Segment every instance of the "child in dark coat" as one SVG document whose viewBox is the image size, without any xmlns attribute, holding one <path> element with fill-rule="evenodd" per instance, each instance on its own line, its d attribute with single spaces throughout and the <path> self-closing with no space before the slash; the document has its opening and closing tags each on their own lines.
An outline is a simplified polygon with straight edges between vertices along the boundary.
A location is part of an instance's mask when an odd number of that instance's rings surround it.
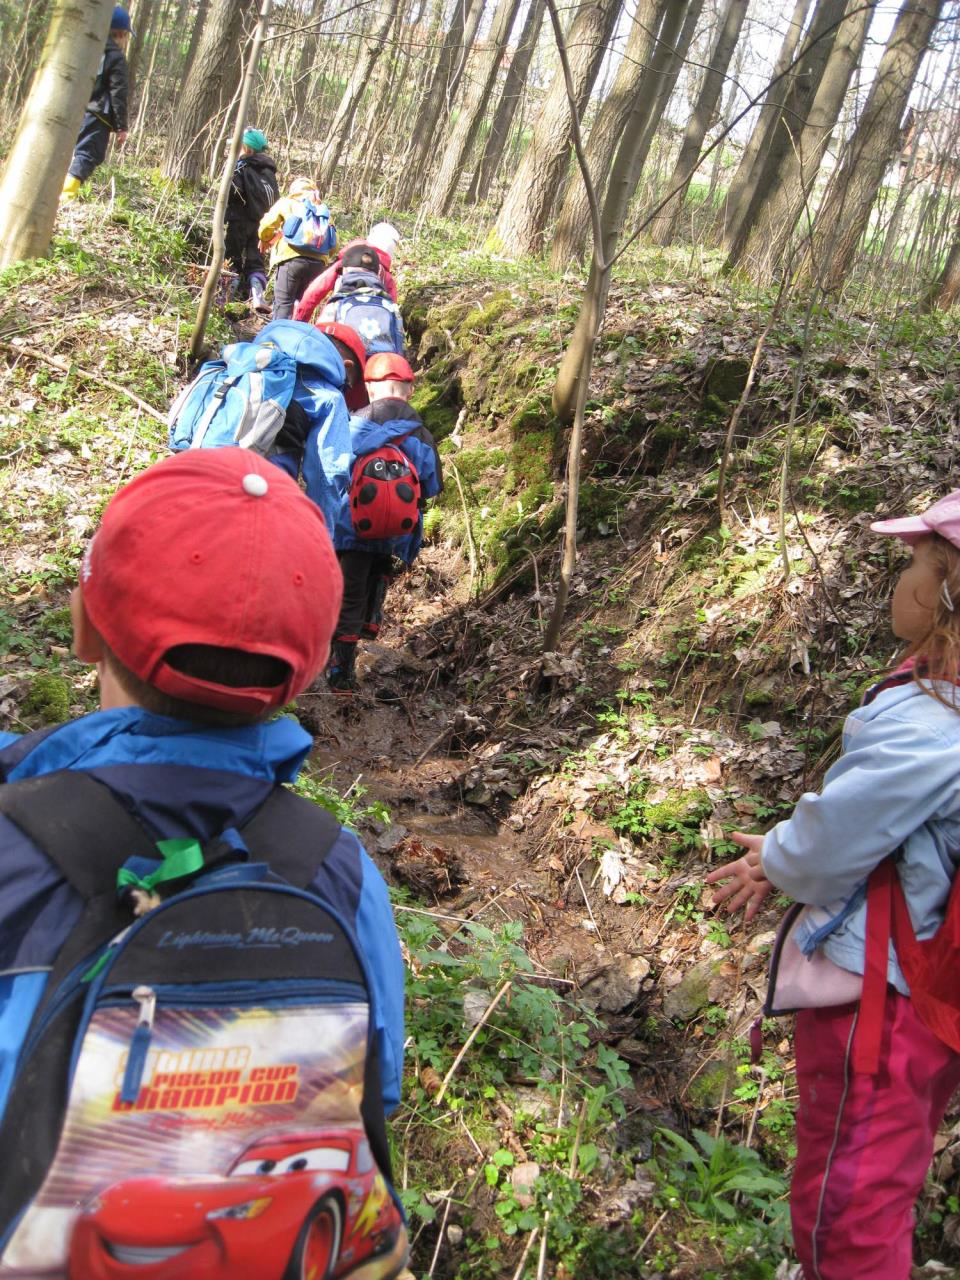
<svg viewBox="0 0 960 1280">
<path fill-rule="evenodd" d="M 125 50 L 132 35 L 130 15 L 125 8 L 119 5 L 114 8 L 108 38 L 62 191 L 61 199 L 69 201 L 75 198 L 81 186 L 105 160 L 111 133 L 115 133 L 119 148 L 127 139 L 129 83 Z"/>
<path fill-rule="evenodd" d="M 241 150 L 233 175 L 225 213 L 226 233 L 226 255 L 239 280 L 237 297 L 242 300 L 249 298 L 252 309 L 259 311 L 270 310 L 265 301 L 266 269 L 259 243 L 258 227 L 263 216 L 279 197 L 275 160 L 267 151 L 267 139 L 261 130 L 249 128 L 243 133 Z"/>
<path fill-rule="evenodd" d="M 410 567 L 418 554 L 423 540 L 422 510 L 418 512 L 411 532 L 390 538 L 365 538 L 359 535 L 351 518 L 350 476 L 357 458 L 391 442 L 413 463 L 418 475 L 422 502 L 438 494 L 442 488 L 441 464 L 434 439 L 410 403 L 415 377 L 407 360 L 392 353 L 378 353 L 366 359 L 365 380 L 371 403 L 350 419 L 352 452 L 333 531 L 333 542 L 344 578 L 343 600 L 334 636 L 326 679 L 333 693 L 350 694 L 358 688 L 355 671 L 357 645 L 361 637 L 374 638 L 379 634 L 385 597 L 397 560 Z"/>
</svg>

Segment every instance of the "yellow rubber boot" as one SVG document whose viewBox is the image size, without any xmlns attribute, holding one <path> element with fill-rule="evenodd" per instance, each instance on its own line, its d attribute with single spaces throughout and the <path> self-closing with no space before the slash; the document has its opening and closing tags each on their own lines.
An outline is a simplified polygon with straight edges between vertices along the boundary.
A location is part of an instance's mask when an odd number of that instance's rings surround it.
<svg viewBox="0 0 960 1280">
<path fill-rule="evenodd" d="M 60 198 L 61 202 L 68 202 L 76 199 L 83 181 L 79 178 L 68 174 L 64 181 Z"/>
</svg>

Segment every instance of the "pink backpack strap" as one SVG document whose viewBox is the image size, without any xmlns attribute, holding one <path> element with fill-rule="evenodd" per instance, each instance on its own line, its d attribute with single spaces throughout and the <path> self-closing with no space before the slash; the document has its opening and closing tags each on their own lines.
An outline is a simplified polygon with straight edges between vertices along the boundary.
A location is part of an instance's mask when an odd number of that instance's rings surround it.
<svg viewBox="0 0 960 1280">
<path fill-rule="evenodd" d="M 874 1074 L 878 1072 L 886 1001 L 887 978 L 894 886 L 897 876 L 893 857 L 887 857 L 875 869 L 868 880 L 865 961 L 863 988 L 853 1049 L 853 1070 L 861 1074 Z"/>
</svg>

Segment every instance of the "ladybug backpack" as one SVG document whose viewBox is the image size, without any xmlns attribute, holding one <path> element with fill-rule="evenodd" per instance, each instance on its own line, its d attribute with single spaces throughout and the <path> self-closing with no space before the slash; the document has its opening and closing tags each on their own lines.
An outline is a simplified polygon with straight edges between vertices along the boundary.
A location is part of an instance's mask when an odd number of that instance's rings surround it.
<svg viewBox="0 0 960 1280">
<path fill-rule="evenodd" d="M 398 446 L 407 433 L 394 441 L 360 455 L 353 465 L 349 495 L 351 520 L 355 534 L 362 539 L 379 540 L 408 535 L 416 529 L 419 518 L 421 495 L 420 477 L 412 461 Z"/>
</svg>

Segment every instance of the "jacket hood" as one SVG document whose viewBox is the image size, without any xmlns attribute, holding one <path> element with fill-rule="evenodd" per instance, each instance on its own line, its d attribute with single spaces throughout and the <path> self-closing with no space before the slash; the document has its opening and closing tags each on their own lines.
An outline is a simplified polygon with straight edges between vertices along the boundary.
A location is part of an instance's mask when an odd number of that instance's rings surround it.
<svg viewBox="0 0 960 1280">
<path fill-rule="evenodd" d="M 0 780 L 10 781 L 39 776 L 61 769 L 127 765 L 181 765 L 231 772 L 271 781 L 293 781 L 313 742 L 294 719 L 282 717 L 262 724 L 226 729 L 201 726 L 190 722 L 158 716 L 135 706 L 96 712 L 55 728 L 0 742 Z"/>
<path fill-rule="evenodd" d="M 297 361 L 298 365 L 308 366 L 336 388 L 342 387 L 346 374 L 342 359 L 331 341 L 312 324 L 290 319 L 273 320 L 261 330 L 256 339 L 257 344 L 272 342 L 282 351 Z"/>
<path fill-rule="evenodd" d="M 269 172 L 275 174 L 276 170 L 276 162 L 273 156 L 265 152 L 256 152 L 244 158 L 247 166 L 257 169 L 261 169 Z"/>
</svg>

